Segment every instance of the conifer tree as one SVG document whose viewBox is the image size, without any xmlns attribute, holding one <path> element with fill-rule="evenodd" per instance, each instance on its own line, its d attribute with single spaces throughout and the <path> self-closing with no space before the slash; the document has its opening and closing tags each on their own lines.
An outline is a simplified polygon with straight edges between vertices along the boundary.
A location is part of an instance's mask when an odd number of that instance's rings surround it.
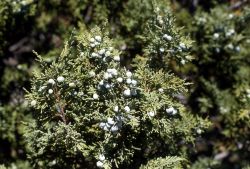
<svg viewBox="0 0 250 169">
<path fill-rule="evenodd" d="M 0 145 L 0 164 L 4 163 L 7 167 L 27 168 L 26 161 L 23 167 L 20 161 L 26 159 L 26 147 L 23 141 L 23 121 L 28 121 L 31 117 L 31 113 L 23 97 L 23 88 L 30 88 L 29 82 L 30 74 L 36 65 L 34 61 L 34 56 L 31 52 L 33 48 L 43 54 L 44 60 L 49 63 L 53 60 L 55 56 L 60 54 L 61 46 L 61 41 L 67 37 L 70 31 L 74 27 L 78 28 L 78 23 L 85 24 L 89 26 L 93 24 L 100 23 L 107 19 L 109 20 L 109 30 L 116 28 L 112 35 L 117 34 L 117 31 L 123 29 L 119 27 L 125 27 L 125 22 L 120 25 L 120 19 L 127 7 L 126 3 L 120 0 L 114 1 L 104 0 L 106 1 L 95 1 L 89 0 L 85 1 L 65 0 L 53 1 L 41 0 L 37 1 L 31 0 L 0 0 L 0 77 L 1 81 L 0 90 Z M 139 6 L 137 4 L 146 4 L 135 2 L 138 8 L 142 8 L 148 11 L 149 15 L 152 7 L 151 3 L 147 0 L 146 8 Z M 129 37 L 126 41 L 133 44 L 134 38 L 131 33 Z M 132 19 L 142 20 L 139 15 Z M 123 18 L 131 18 L 133 17 L 124 15 Z M 132 32 L 136 29 L 133 29 L 127 32 Z M 132 26 L 137 28 L 138 24 Z M 123 37 L 127 36 L 126 32 Z"/>
<path fill-rule="evenodd" d="M 61 46 L 61 41 L 67 37 L 70 31 L 74 27 L 78 28 L 78 22 L 88 26 L 102 22 L 107 19 L 109 20 L 109 29 L 116 38 L 114 46 L 118 46 L 126 50 L 131 50 L 126 53 L 126 58 L 122 58 L 124 66 L 124 61 L 128 60 L 129 56 L 133 56 L 141 51 L 140 42 L 135 36 L 141 34 L 146 22 L 153 12 L 152 2 L 148 0 L 135 0 L 125 2 L 120 0 L 114 1 L 104 0 L 106 1 L 95 1 L 89 0 L 83 1 L 67 0 L 52 1 L 42 0 L 37 1 L 31 0 L 2 0 L 0 3 L 0 54 L 1 60 L 0 65 L 1 81 L 0 90 L 1 88 L 0 99 L 1 106 L 0 115 L 1 130 L 0 141 L 2 146 L 0 152 L 0 164 L 4 163 L 8 167 L 27 168 L 27 166 L 22 167 L 18 160 L 26 158 L 26 147 L 23 143 L 22 135 L 23 131 L 22 123 L 30 118 L 30 110 L 26 107 L 26 103 L 23 97 L 23 87 L 30 88 L 29 80 L 31 71 L 36 64 L 33 60 L 34 56 L 30 53 L 33 48 L 43 54 L 44 61 L 49 63 L 54 60 L 55 56 L 60 54 Z M 166 0 L 158 1 L 159 5 L 163 3 L 166 4 Z M 143 10 L 144 14 L 140 15 Z M 131 21 L 132 25 L 127 21 Z"/>
<path fill-rule="evenodd" d="M 27 34 L 27 32 L 21 32 L 28 25 L 26 25 L 28 18 L 33 15 L 33 8 L 29 6 L 29 2 L 8 0 L 1 0 L 0 3 L 0 78 L 1 82 L 0 87 L 0 145 L 0 164 L 4 164 L 10 168 L 28 168 L 29 166 L 28 162 L 23 162 L 26 158 L 26 148 L 25 144 L 23 140 L 24 128 L 22 121 L 27 121 L 30 117 L 29 109 L 25 101 L 24 96 L 23 85 L 27 86 L 28 81 L 31 74 L 27 63 L 20 63 L 19 65 L 15 65 L 20 61 L 15 62 L 15 57 L 12 51 L 11 46 L 17 38 L 18 39 L 20 34 Z"/>
<path fill-rule="evenodd" d="M 241 167 L 248 163 L 249 155 L 249 142 L 248 140 L 250 128 L 249 121 L 249 112 L 250 108 L 249 101 L 250 74 L 249 45 L 249 26 L 250 20 L 249 10 L 245 9 L 237 12 L 230 11 L 227 6 L 220 6 L 213 9 L 209 12 L 200 11 L 195 15 L 195 19 L 193 23 L 191 32 L 196 43 L 193 49 L 193 54 L 198 58 L 195 62 L 195 72 L 196 76 L 194 80 L 196 86 L 189 100 L 190 104 L 194 111 L 205 116 L 209 116 L 214 125 L 209 132 L 204 136 L 205 144 L 211 144 L 212 148 L 212 159 L 208 159 L 201 160 L 197 166 L 204 164 L 203 167 L 208 167 L 208 164 L 215 163 L 214 167 L 210 166 L 212 168 L 231 168 L 233 163 L 235 167 Z"/>
<path fill-rule="evenodd" d="M 194 116 L 181 104 L 176 95 L 185 93 L 188 83 L 173 74 L 167 66 L 158 65 L 155 58 L 161 55 L 167 64 L 171 58 L 175 57 L 180 60 L 187 60 L 181 53 L 188 49 L 190 42 L 184 40 L 174 28 L 171 16 L 168 11 L 157 8 L 150 21 L 151 25 L 144 31 L 152 33 L 141 37 L 145 43 L 145 51 L 142 57 L 138 56 L 133 63 L 131 70 L 121 66 L 120 61 L 121 52 L 116 49 L 115 45 L 104 28 L 93 27 L 90 31 L 83 27 L 79 33 L 73 33 L 72 37 L 67 41 L 60 55 L 49 65 L 42 57 L 38 56 L 42 71 L 36 72 L 32 84 L 32 88 L 27 97 L 35 115 L 35 121 L 29 126 L 26 135 L 28 145 L 30 149 L 30 157 L 34 168 L 141 168 L 181 168 L 185 165 L 187 156 L 186 145 L 193 142 L 196 136 L 201 133 L 208 123 L 200 118 Z M 164 47 L 164 51 L 159 50 Z"/>
</svg>

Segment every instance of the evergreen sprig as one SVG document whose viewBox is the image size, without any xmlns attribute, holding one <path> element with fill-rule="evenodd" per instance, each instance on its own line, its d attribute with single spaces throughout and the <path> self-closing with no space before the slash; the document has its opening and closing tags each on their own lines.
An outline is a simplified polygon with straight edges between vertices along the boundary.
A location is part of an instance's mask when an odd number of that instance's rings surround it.
<svg viewBox="0 0 250 169">
<path fill-rule="evenodd" d="M 27 135 L 28 143 L 31 148 L 31 159 L 33 159 L 34 166 L 39 167 L 51 166 L 51 168 L 58 167 L 64 167 L 78 168 L 86 166 L 93 168 L 97 167 L 104 168 L 138 167 L 144 162 L 155 157 L 162 157 L 175 155 L 182 156 L 181 147 L 193 141 L 198 129 L 201 131 L 206 127 L 207 123 L 198 117 L 192 116 L 178 100 L 175 95 L 185 92 L 185 81 L 172 74 L 162 70 L 158 70 L 150 67 L 146 58 L 141 59 L 133 71 L 127 69 L 120 66 L 120 56 L 121 52 L 115 49 L 112 41 L 105 30 L 96 27 L 89 31 L 83 30 L 67 42 L 60 56 L 50 65 L 40 57 L 41 71 L 36 73 L 32 83 L 32 89 L 27 98 L 33 107 L 36 118 L 35 126 L 29 128 Z"/>
<path fill-rule="evenodd" d="M 221 153 L 228 154 L 221 159 L 231 160 L 226 158 L 230 156 L 240 157 L 234 162 L 236 166 L 243 166 L 245 159 L 248 159 L 249 155 L 244 150 L 249 147 L 249 143 L 245 140 L 248 136 L 249 132 L 249 112 L 250 108 L 248 91 L 250 86 L 249 75 L 250 70 L 249 67 L 249 31 L 247 28 L 249 24 L 249 10 L 243 9 L 240 13 L 235 13 L 227 9 L 226 6 L 220 6 L 213 9 L 209 12 L 197 12 L 193 24 L 192 31 L 193 37 L 196 42 L 193 49 L 193 53 L 198 59 L 194 62 L 197 69 L 195 81 L 196 81 L 196 87 L 189 100 L 191 105 L 196 112 L 209 115 L 214 124 L 214 128 L 210 131 L 219 134 L 215 140 L 209 136 L 214 146 L 213 152 L 215 155 Z M 229 166 L 227 162 L 225 162 L 219 167 Z M 220 151 L 218 147 L 224 147 Z"/>
</svg>

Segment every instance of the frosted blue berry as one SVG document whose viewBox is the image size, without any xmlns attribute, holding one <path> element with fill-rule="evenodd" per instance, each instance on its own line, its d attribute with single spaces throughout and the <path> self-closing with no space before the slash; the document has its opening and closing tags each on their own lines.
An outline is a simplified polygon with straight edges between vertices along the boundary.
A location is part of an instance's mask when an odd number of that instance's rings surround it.
<svg viewBox="0 0 250 169">
<path fill-rule="evenodd" d="M 161 94 L 162 92 L 163 94 L 164 90 L 163 88 L 159 88 L 158 90 Z"/>
<path fill-rule="evenodd" d="M 99 56 L 97 53 L 93 52 L 92 54 L 91 52 L 91 57 L 93 57 L 94 58 Z"/>
<path fill-rule="evenodd" d="M 166 112 L 170 114 L 171 114 L 176 110 L 172 107 L 170 107 L 166 109 Z"/>
<path fill-rule="evenodd" d="M 109 79 L 110 78 L 110 74 L 106 72 L 105 71 L 103 78 L 105 79 Z"/>
<path fill-rule="evenodd" d="M 125 91 L 123 92 L 125 96 L 131 96 L 131 92 L 130 89 L 125 89 L 127 90 L 123 90 Z"/>
<path fill-rule="evenodd" d="M 116 61 L 120 61 L 120 56 L 114 56 L 114 60 Z"/>
<path fill-rule="evenodd" d="M 37 102 L 36 100 L 32 100 L 31 102 L 31 106 L 35 106 Z"/>
<path fill-rule="evenodd" d="M 96 166 L 99 168 L 103 168 L 103 162 L 99 161 L 97 161 Z"/>
<path fill-rule="evenodd" d="M 117 132 L 119 128 L 117 127 L 119 126 L 115 125 L 111 127 L 110 131 L 113 132 Z"/>
<path fill-rule="evenodd" d="M 216 40 L 217 39 L 219 38 L 219 34 L 218 33 L 214 33 L 213 36 Z"/>
<path fill-rule="evenodd" d="M 105 156 L 102 154 L 99 155 L 99 160 L 102 161 L 106 160 L 105 159 Z"/>
<path fill-rule="evenodd" d="M 97 45 L 95 43 L 91 43 L 90 46 L 91 47 L 93 48 Z"/>
<path fill-rule="evenodd" d="M 155 112 L 151 111 L 149 113 L 148 111 L 148 115 L 151 117 L 154 117 L 155 116 Z"/>
<path fill-rule="evenodd" d="M 49 94 L 52 94 L 53 92 L 52 88 L 51 90 L 50 88 L 48 91 Z"/>
<path fill-rule="evenodd" d="M 99 97 L 96 93 L 94 94 L 93 95 L 93 99 L 97 100 Z"/>
<path fill-rule="evenodd" d="M 105 54 L 106 58 L 107 57 L 111 55 L 111 52 L 110 51 L 106 51 Z"/>
<path fill-rule="evenodd" d="M 137 81 L 133 79 L 131 82 L 135 87 L 137 85 Z"/>
<path fill-rule="evenodd" d="M 75 83 L 71 82 L 70 84 L 69 82 L 69 87 L 75 87 L 76 86 Z"/>
<path fill-rule="evenodd" d="M 199 134 L 203 133 L 201 132 L 203 131 L 199 128 L 195 131 Z"/>
<path fill-rule="evenodd" d="M 126 78 L 126 83 L 129 84 L 131 84 L 132 81 L 129 77 L 127 80 Z"/>
<path fill-rule="evenodd" d="M 105 49 L 102 49 L 98 51 L 98 54 L 103 55 L 105 53 Z"/>
<path fill-rule="evenodd" d="M 99 125 L 99 127 L 103 129 L 104 128 L 106 124 L 103 122 L 102 121 Z"/>
<path fill-rule="evenodd" d="M 94 38 L 90 38 L 90 42 L 93 43 L 95 42 L 95 39 Z"/>
<path fill-rule="evenodd" d="M 121 83 L 122 81 L 123 83 L 123 78 L 119 77 L 118 79 L 117 77 L 117 81 Z"/>
<path fill-rule="evenodd" d="M 129 106 L 125 106 L 124 109 L 126 112 L 130 112 L 130 110 Z"/>
<path fill-rule="evenodd" d="M 49 79 L 48 82 L 49 83 L 53 85 L 55 84 L 55 81 L 53 79 Z"/>
<path fill-rule="evenodd" d="M 115 106 L 113 110 L 116 112 L 120 111 L 119 110 L 119 107 L 117 106 Z"/>
<path fill-rule="evenodd" d="M 57 76 L 57 81 L 59 82 L 63 82 L 64 81 L 64 77 L 63 76 L 59 76 L 58 78 Z"/>
<path fill-rule="evenodd" d="M 126 74 L 127 77 L 131 77 L 132 75 L 133 74 L 129 71 L 127 71 Z"/>
<path fill-rule="evenodd" d="M 103 41 L 102 40 L 101 36 L 95 36 L 95 40 L 99 42 Z"/>
<path fill-rule="evenodd" d="M 113 119 L 114 118 L 108 118 L 107 121 L 109 125 L 113 125 L 115 123 Z"/>
<path fill-rule="evenodd" d="M 187 46 L 183 43 L 180 43 L 179 46 L 183 49 L 187 48 L 185 47 Z"/>
<path fill-rule="evenodd" d="M 163 35 L 163 39 L 165 39 L 169 41 L 173 40 L 171 39 L 173 38 L 169 35 L 165 34 Z"/>
</svg>

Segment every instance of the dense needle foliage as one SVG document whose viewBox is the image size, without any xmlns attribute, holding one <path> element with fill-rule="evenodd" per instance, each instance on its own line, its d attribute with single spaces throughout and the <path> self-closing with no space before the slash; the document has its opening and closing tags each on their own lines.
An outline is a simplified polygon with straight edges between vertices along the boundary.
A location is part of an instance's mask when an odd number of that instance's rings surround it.
<svg viewBox="0 0 250 169">
<path fill-rule="evenodd" d="M 247 0 L 213 0 L 209 1 L 183 0 L 174 1 L 164 0 L 56 0 L 0 0 L 0 7 L 0 142 L 0 168 L 104 168 L 177 168 L 192 168 L 196 169 L 207 168 L 215 169 L 230 168 L 249 168 L 249 154 L 250 144 L 249 140 L 250 86 L 249 34 L 250 12 Z"/>
</svg>

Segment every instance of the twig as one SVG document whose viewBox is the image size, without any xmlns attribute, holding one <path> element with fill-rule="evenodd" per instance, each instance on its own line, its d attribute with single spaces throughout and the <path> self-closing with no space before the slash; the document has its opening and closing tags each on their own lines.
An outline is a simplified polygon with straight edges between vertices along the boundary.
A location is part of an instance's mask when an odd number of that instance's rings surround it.
<svg viewBox="0 0 250 169">
<path fill-rule="evenodd" d="M 250 0 L 242 0 L 244 1 L 239 1 L 233 4 L 228 8 L 231 10 L 236 10 L 240 8 Z"/>
<path fill-rule="evenodd" d="M 66 125 L 67 123 L 67 122 L 64 109 L 65 108 L 65 104 L 61 105 L 61 101 L 60 94 L 59 95 L 57 87 L 53 88 L 55 89 L 56 95 L 55 93 L 56 100 L 58 104 L 59 111 L 59 115 L 62 119 L 62 120 Z"/>
</svg>

